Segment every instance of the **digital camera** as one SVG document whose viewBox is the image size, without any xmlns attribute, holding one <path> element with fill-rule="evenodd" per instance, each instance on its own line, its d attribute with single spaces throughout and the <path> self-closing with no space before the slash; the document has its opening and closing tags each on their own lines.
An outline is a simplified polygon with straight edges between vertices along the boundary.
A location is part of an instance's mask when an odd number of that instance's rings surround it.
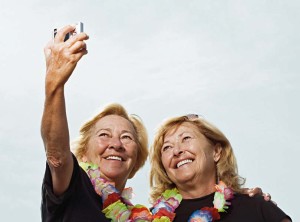
<svg viewBox="0 0 300 222">
<path fill-rule="evenodd" d="M 65 37 L 64 41 L 67 41 L 70 37 L 82 32 L 83 32 L 83 24 L 82 22 L 78 22 L 77 24 L 76 22 L 76 26 L 74 30 L 74 31 L 68 33 Z M 57 29 L 55 28 L 53 32 L 53 38 L 55 37 L 57 33 Z"/>
</svg>

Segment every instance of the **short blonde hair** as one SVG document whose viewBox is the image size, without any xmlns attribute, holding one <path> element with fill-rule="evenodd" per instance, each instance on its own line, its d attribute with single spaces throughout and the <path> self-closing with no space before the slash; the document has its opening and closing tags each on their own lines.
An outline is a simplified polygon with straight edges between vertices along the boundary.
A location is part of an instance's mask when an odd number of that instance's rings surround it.
<svg viewBox="0 0 300 222">
<path fill-rule="evenodd" d="M 186 122 L 190 123 L 197 127 L 200 133 L 202 134 L 210 141 L 214 144 L 220 144 L 222 148 L 221 156 L 219 160 L 216 165 L 218 179 L 222 180 L 226 185 L 230 187 L 237 192 L 241 192 L 241 186 L 245 183 L 245 179 L 238 175 L 238 170 L 235 156 L 232 148 L 230 143 L 223 133 L 217 128 L 202 118 L 198 118 L 198 116 L 195 118 L 191 118 L 188 116 L 181 116 L 179 117 L 171 118 L 161 125 L 156 134 L 154 140 L 150 153 L 151 168 L 150 173 L 150 186 L 151 188 L 150 199 L 153 203 L 166 189 L 171 189 L 177 186 L 169 179 L 163 166 L 161 158 L 161 150 L 164 140 L 165 135 L 170 131 L 178 128 L 182 124 Z"/>
<path fill-rule="evenodd" d="M 75 143 L 74 152 L 77 159 L 81 161 L 86 152 L 88 148 L 88 144 L 91 136 L 91 132 L 96 123 L 102 118 L 109 115 L 117 115 L 122 117 L 128 120 L 132 124 L 134 129 L 137 136 L 138 153 L 137 154 L 137 161 L 134 167 L 129 176 L 131 179 L 139 169 L 144 165 L 146 160 L 148 156 L 148 139 L 146 129 L 141 120 L 137 115 L 128 115 L 128 114 L 124 107 L 119 104 L 114 103 L 107 106 L 99 113 L 81 127 L 79 139 Z"/>
</svg>

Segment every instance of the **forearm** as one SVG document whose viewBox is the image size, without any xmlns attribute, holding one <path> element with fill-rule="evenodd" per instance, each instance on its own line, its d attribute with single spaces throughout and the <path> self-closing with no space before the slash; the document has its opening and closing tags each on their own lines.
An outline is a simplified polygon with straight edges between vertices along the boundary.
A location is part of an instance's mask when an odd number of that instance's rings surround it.
<svg viewBox="0 0 300 222">
<path fill-rule="evenodd" d="M 48 164 L 50 168 L 52 177 L 53 189 L 54 194 L 61 195 L 68 187 L 70 182 L 73 169 L 73 163 L 72 156 L 70 151 L 69 138 L 69 133 L 67 119 L 65 102 L 64 95 L 64 88 L 62 87 L 58 88 L 54 90 L 48 90 L 46 86 L 46 94 L 43 117 L 42 118 L 41 132 L 44 143 L 47 159 Z"/>
<path fill-rule="evenodd" d="M 68 125 L 67 121 L 65 101 L 64 96 L 64 88 L 63 86 L 55 88 L 52 87 L 50 83 L 46 88 L 46 93 L 45 98 L 44 111 L 42 119 L 41 132 L 44 143 L 47 159 L 51 167 L 61 167 L 64 163 L 70 154 L 69 135 Z"/>
</svg>

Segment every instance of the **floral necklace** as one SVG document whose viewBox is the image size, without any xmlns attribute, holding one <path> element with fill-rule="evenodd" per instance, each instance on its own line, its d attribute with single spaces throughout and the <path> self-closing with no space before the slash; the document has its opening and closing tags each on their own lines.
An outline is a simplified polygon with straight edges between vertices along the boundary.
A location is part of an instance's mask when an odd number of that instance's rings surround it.
<svg viewBox="0 0 300 222">
<path fill-rule="evenodd" d="M 79 164 L 85 171 L 89 177 L 96 192 L 96 193 L 102 197 L 103 207 L 102 211 L 108 219 L 109 219 L 113 222 L 133 222 L 142 221 L 149 222 L 153 221 L 152 219 L 152 215 L 148 208 L 142 205 L 136 204 L 138 205 L 134 205 L 129 201 L 132 197 L 132 188 L 126 188 L 120 193 L 116 188 L 113 183 L 106 180 L 100 177 L 100 170 L 98 166 L 94 164 L 80 162 Z"/>
<path fill-rule="evenodd" d="M 130 202 L 132 195 L 132 188 L 126 188 L 120 193 L 116 188 L 113 183 L 106 180 L 100 177 L 100 170 L 97 165 L 89 163 L 80 162 L 79 165 L 85 170 L 91 181 L 96 193 L 102 197 L 103 207 L 102 211 L 108 219 L 114 222 L 170 222 L 174 220 L 176 214 L 174 212 L 179 205 L 182 199 L 182 197 L 176 188 L 164 191 L 162 195 L 157 200 L 153 206 L 151 214 L 148 208 L 140 204 L 134 205 Z M 218 212 L 226 212 L 225 209 L 228 209 L 229 202 L 225 201 L 233 198 L 233 193 L 231 189 L 226 187 L 227 186 L 222 181 L 216 186 L 216 190 L 214 200 L 214 207 L 206 207 L 196 211 L 190 216 L 189 220 L 190 222 L 201 219 L 205 222 L 212 222 L 221 218 Z"/>
<path fill-rule="evenodd" d="M 220 181 L 216 186 L 215 184 L 216 191 L 214 195 L 214 199 L 213 201 L 214 207 L 204 207 L 199 210 L 194 211 L 189 218 L 188 222 L 202 221 L 205 222 L 212 222 L 220 220 L 220 216 L 219 212 L 225 212 L 229 207 L 227 206 L 232 204 L 228 201 L 234 198 L 232 189 L 226 186 L 224 182 Z M 160 220 L 165 222 L 169 222 L 174 220 L 176 214 L 174 213 L 176 209 L 179 205 L 182 199 L 182 197 L 176 188 L 170 190 L 166 190 L 157 200 L 153 206 L 152 213 L 155 215 L 160 211 L 164 210 L 164 216 L 161 217 L 161 219 L 165 218 L 165 220 Z"/>
</svg>

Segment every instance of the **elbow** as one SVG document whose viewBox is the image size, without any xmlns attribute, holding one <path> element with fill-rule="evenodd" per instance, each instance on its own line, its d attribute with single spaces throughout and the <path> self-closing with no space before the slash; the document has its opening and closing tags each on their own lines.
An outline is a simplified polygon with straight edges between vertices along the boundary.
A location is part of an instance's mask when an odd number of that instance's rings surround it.
<svg viewBox="0 0 300 222">
<path fill-rule="evenodd" d="M 46 150 L 46 156 L 48 164 L 52 169 L 57 169 L 61 168 L 66 165 L 69 159 L 70 155 L 70 152 L 68 156 L 66 153 L 64 153 L 57 151 L 52 151 Z"/>
</svg>

